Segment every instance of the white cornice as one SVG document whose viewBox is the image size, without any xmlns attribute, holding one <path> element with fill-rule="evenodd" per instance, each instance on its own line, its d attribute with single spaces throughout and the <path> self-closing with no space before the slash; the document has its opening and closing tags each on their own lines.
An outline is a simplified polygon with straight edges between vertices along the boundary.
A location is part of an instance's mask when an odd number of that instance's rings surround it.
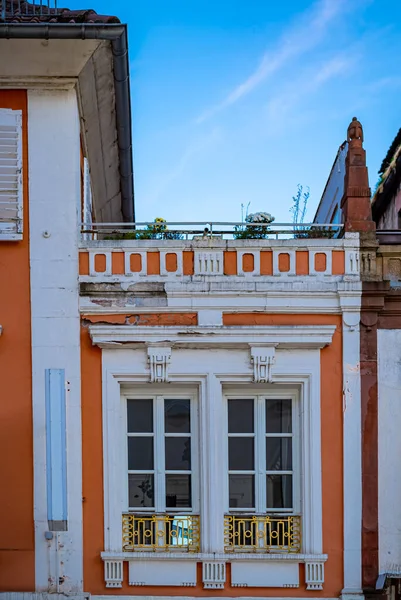
<svg viewBox="0 0 401 600">
<path fill-rule="evenodd" d="M 176 327 L 121 325 L 100 325 L 94 324 L 89 327 L 89 331 L 93 344 L 97 345 L 102 348 L 136 348 L 154 344 L 169 345 L 173 348 L 212 348 L 249 347 L 256 344 L 273 345 L 277 348 L 322 348 L 330 344 L 336 328 L 334 325 L 276 326 L 241 327 Z"/>
</svg>

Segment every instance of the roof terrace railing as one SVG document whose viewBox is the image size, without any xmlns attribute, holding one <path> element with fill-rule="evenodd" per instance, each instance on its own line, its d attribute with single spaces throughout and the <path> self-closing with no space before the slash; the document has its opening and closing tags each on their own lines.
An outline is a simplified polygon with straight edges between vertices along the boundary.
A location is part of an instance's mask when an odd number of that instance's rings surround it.
<svg viewBox="0 0 401 600">
<path fill-rule="evenodd" d="M 292 223 L 230 222 L 213 221 L 205 222 L 156 222 L 121 223 L 81 223 L 81 233 L 86 240 L 149 240 L 153 239 L 168 240 L 195 240 L 211 238 L 230 239 L 249 239 L 258 240 L 269 239 L 335 238 L 342 234 L 343 224 L 319 224 L 309 223 L 298 225 Z"/>
<path fill-rule="evenodd" d="M 22 0 L 0 0 L 0 14 L 3 21 L 11 17 L 19 15 L 23 16 L 24 15 L 40 16 L 45 15 L 57 15 L 59 11 L 57 4 L 57 0 L 32 0 L 29 2 Z"/>
</svg>

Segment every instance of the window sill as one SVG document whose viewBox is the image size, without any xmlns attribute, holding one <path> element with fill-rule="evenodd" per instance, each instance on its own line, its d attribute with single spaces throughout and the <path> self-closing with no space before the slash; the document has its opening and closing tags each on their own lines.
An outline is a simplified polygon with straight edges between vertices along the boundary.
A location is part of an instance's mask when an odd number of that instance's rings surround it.
<svg viewBox="0 0 401 600">
<path fill-rule="evenodd" d="M 306 562 L 317 561 L 325 562 L 328 558 L 328 554 L 322 554 L 286 553 L 274 553 L 215 553 L 211 554 L 207 553 L 173 552 L 102 552 L 101 557 L 104 561 L 109 560 L 116 560 L 131 561 L 144 560 L 148 561 L 152 559 L 157 560 L 163 559 L 166 560 L 195 560 L 199 562 L 203 560 L 216 560 L 228 562 L 241 561 L 286 561 L 302 563 Z"/>
<path fill-rule="evenodd" d="M 205 589 L 224 589 L 226 585 L 226 563 L 231 562 L 231 587 L 264 587 L 299 588 L 299 563 L 305 563 L 305 581 L 307 590 L 322 590 L 324 581 L 324 563 L 327 559 L 327 555 L 293 554 L 238 554 L 234 555 L 197 553 L 150 553 L 102 552 L 101 556 L 104 562 L 106 587 L 122 587 L 123 577 L 123 562 L 128 562 L 129 586 L 166 586 L 195 587 L 198 581 L 197 563 L 202 562 L 203 584 Z"/>
<path fill-rule="evenodd" d="M 0 230 L 0 241 L 20 241 L 24 238 L 22 233 L 13 233 L 5 231 L 1 231 L 1 228 Z"/>
</svg>

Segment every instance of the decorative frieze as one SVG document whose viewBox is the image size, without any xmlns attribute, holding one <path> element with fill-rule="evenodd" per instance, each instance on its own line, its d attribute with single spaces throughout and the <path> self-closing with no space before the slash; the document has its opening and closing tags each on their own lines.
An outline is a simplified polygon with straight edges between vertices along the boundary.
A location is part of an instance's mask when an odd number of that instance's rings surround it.
<svg viewBox="0 0 401 600">
<path fill-rule="evenodd" d="M 210 251 L 206 252 L 195 252 L 194 271 L 195 275 L 223 275 L 224 269 L 223 271 L 224 260 L 223 255 L 223 251 Z"/>
<path fill-rule="evenodd" d="M 167 346 L 148 346 L 147 350 L 149 367 L 150 369 L 150 383 L 163 383 L 168 382 L 168 369 L 171 358 L 171 348 Z"/>
<path fill-rule="evenodd" d="M 251 346 L 251 360 L 253 367 L 253 379 L 255 383 L 271 383 L 272 379 L 272 367 L 275 361 L 275 346 Z"/>
</svg>

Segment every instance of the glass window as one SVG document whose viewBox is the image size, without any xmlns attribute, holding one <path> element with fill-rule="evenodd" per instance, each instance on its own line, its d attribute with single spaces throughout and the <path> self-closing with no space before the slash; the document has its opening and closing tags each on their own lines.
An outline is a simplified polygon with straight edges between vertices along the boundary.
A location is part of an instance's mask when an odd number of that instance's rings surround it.
<svg viewBox="0 0 401 600">
<path fill-rule="evenodd" d="M 152 398 L 127 400 L 127 431 L 128 499 L 130 509 L 141 509 L 162 512 L 172 509 L 178 512 L 183 510 L 187 511 L 192 509 L 194 476 L 193 472 L 194 454 L 194 428 L 192 399 L 179 399 L 157 396 Z"/>
<path fill-rule="evenodd" d="M 264 513 L 269 512 L 292 512 L 294 508 L 294 486 L 293 481 L 294 453 L 294 430 L 293 400 L 289 398 L 277 398 L 262 396 L 256 396 L 248 399 L 228 398 L 228 467 L 229 509 L 235 511 Z"/>
</svg>

